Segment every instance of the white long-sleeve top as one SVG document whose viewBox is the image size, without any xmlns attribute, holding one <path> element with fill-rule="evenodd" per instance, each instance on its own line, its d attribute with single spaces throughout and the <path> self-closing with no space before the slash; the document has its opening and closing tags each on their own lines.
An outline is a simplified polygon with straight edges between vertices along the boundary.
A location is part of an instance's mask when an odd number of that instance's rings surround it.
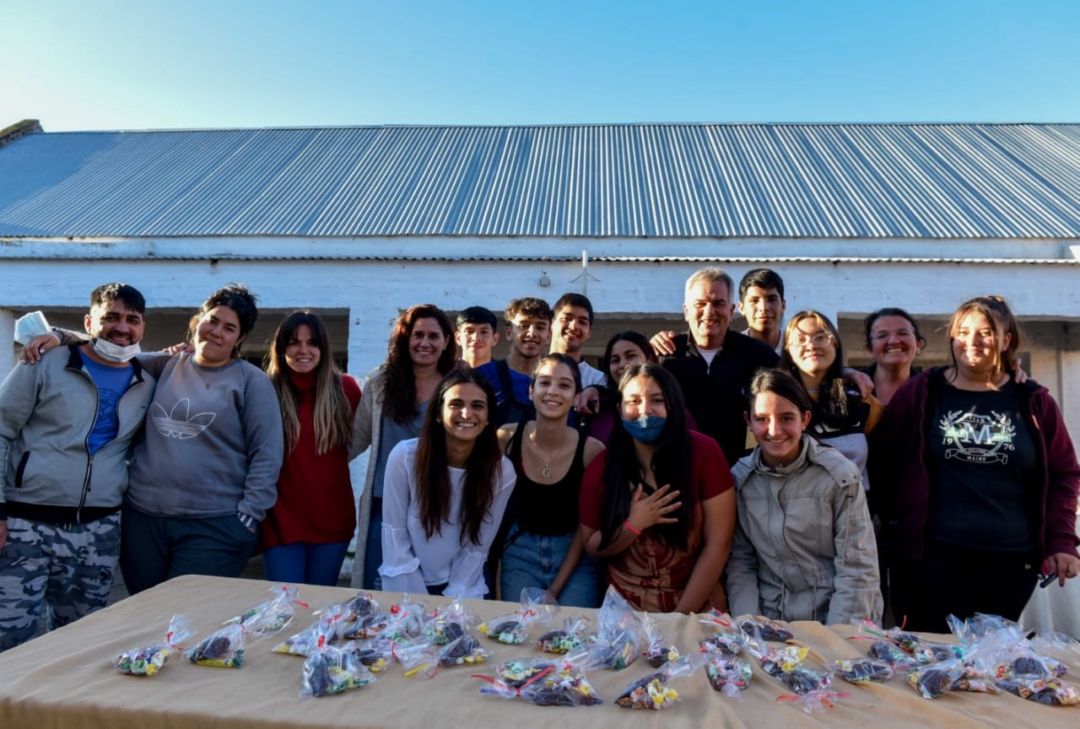
<svg viewBox="0 0 1080 729">
<path fill-rule="evenodd" d="M 448 584 L 443 594 L 454 597 L 483 598 L 487 591 L 483 568 L 490 546 L 496 535 L 516 480 L 516 474 L 510 461 L 504 455 L 495 474 L 493 501 L 481 528 L 479 544 L 461 540 L 460 512 L 466 471 L 458 468 L 448 467 L 451 492 L 450 511 L 440 533 L 427 537 L 420 518 L 415 467 L 418 439 L 407 439 L 392 448 L 386 463 L 382 509 L 383 518 L 382 533 L 383 562 L 379 569 L 384 591 L 426 594 L 428 585 Z"/>
</svg>

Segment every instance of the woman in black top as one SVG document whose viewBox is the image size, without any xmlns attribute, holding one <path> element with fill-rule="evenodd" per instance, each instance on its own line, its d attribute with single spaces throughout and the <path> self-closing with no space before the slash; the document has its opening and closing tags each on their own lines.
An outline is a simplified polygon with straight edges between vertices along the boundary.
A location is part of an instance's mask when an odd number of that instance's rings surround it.
<svg viewBox="0 0 1080 729">
<path fill-rule="evenodd" d="M 546 590 L 563 605 L 596 607 L 600 595 L 598 571 L 594 560 L 583 556 L 583 544 L 578 534 L 578 494 L 585 467 L 603 448 L 603 444 L 567 426 L 567 416 L 581 387 L 580 375 L 575 362 L 565 355 L 553 353 L 540 358 L 533 375 L 529 393 L 536 411 L 536 419 L 499 428 L 498 436 L 517 473 L 517 483 L 508 513 L 509 526 L 503 541 L 500 581 L 501 599 L 516 601 L 525 586 Z"/>
</svg>

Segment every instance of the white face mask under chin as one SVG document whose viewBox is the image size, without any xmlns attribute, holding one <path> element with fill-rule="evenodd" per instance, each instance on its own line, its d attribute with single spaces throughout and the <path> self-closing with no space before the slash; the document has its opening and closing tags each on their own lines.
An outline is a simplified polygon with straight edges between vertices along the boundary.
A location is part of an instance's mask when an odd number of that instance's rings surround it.
<svg viewBox="0 0 1080 729">
<path fill-rule="evenodd" d="M 96 338 L 92 344 L 94 352 L 107 361 L 119 363 L 126 363 L 142 351 L 138 343 L 125 346 L 118 345 L 101 338 Z"/>
</svg>

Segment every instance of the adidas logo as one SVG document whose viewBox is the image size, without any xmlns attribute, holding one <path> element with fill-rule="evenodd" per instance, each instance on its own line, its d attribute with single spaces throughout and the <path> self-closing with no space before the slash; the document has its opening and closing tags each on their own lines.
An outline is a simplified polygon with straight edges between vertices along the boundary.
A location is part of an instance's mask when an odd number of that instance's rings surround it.
<svg viewBox="0 0 1080 729">
<path fill-rule="evenodd" d="M 216 417 L 216 413 L 210 412 L 203 412 L 190 416 L 190 403 L 189 398 L 183 398 L 176 403 L 168 413 L 164 409 L 159 403 L 152 404 L 151 420 L 161 435 L 167 438 L 173 438 L 183 440 L 197 437 L 210 426 Z"/>
</svg>

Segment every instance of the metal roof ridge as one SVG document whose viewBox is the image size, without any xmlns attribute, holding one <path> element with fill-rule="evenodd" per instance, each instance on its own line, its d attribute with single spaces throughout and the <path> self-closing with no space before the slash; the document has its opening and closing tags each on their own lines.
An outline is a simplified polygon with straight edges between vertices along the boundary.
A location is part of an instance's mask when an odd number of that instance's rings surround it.
<svg viewBox="0 0 1080 729">
<path fill-rule="evenodd" d="M 669 128 L 736 127 L 772 128 L 777 127 L 889 127 L 893 128 L 946 127 L 1061 127 L 1080 126 L 1080 121 L 894 121 L 887 122 L 871 121 L 792 121 L 772 122 L 750 121 L 641 121 L 637 122 L 594 122 L 501 124 L 437 123 L 424 124 L 404 123 L 398 124 L 288 125 L 280 126 L 160 128 L 134 129 L 99 129 L 47 131 L 40 129 L 34 132 L 51 136 L 74 134 L 152 134 L 225 132 L 287 131 L 426 129 L 445 130 L 478 129 L 561 129 L 665 127 Z"/>
</svg>

